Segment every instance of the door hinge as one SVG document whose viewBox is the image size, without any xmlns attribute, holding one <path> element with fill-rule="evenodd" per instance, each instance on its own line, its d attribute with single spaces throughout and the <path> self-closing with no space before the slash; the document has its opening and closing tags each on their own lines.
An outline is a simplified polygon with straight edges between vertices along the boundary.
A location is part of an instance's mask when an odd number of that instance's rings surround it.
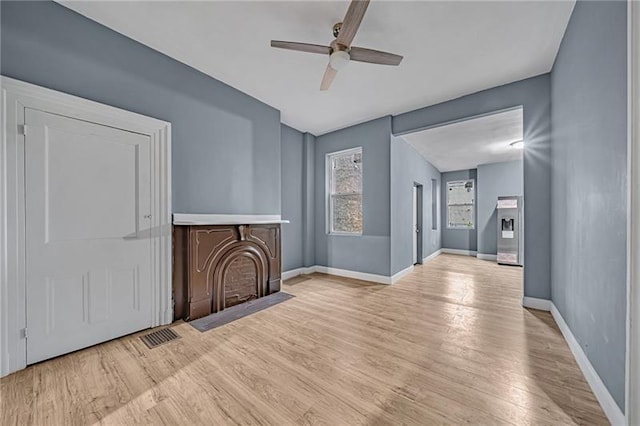
<svg viewBox="0 0 640 426">
<path fill-rule="evenodd" d="M 23 328 L 25 329 L 22 329 L 20 335 L 21 333 L 21 338 L 26 339 L 27 337 L 27 328 Z"/>
<path fill-rule="evenodd" d="M 27 125 L 18 125 L 18 133 L 22 135 L 27 135 Z"/>
</svg>

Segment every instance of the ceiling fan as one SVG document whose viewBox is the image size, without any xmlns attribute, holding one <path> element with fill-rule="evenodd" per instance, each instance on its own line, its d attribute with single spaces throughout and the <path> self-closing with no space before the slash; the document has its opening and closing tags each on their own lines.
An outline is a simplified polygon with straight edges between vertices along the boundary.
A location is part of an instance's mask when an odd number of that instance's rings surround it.
<svg viewBox="0 0 640 426">
<path fill-rule="evenodd" d="M 344 68 L 351 60 L 376 64 L 398 66 L 404 57 L 386 52 L 353 46 L 351 45 L 369 4 L 369 0 L 352 0 L 342 22 L 336 23 L 333 27 L 333 35 L 335 39 L 327 46 L 306 43 L 272 40 L 271 47 L 281 48 L 305 52 L 329 55 L 329 61 L 321 83 L 320 90 L 328 90 L 338 71 Z"/>
</svg>

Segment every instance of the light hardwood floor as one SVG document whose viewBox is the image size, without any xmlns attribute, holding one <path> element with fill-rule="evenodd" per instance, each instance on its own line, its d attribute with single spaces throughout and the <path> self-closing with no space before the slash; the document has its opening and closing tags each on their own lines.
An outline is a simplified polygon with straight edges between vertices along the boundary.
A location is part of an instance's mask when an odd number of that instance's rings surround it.
<svg viewBox="0 0 640 426">
<path fill-rule="evenodd" d="M 461 256 L 442 255 L 425 265 L 417 267 L 397 284 L 386 286 L 317 274 L 288 281 L 282 289 L 297 296 L 281 304 L 204 334 L 182 322 L 172 326 L 183 338 L 149 351 L 136 334 L 32 366 L 1 380 L 1 424 L 149 424 L 316 424 L 339 425 L 364 424 L 604 424 L 608 422 L 589 388 L 550 314 L 521 308 L 521 269 Z"/>
</svg>

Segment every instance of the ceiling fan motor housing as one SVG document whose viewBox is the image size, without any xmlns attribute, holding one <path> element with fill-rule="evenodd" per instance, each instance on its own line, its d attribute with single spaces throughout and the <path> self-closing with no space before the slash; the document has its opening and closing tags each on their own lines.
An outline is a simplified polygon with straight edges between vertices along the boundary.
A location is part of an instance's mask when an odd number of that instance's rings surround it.
<svg viewBox="0 0 640 426">
<path fill-rule="evenodd" d="M 336 39 L 331 42 L 329 46 L 330 48 L 330 54 L 334 52 L 343 51 L 348 53 L 350 52 L 350 48 L 341 44 L 338 43 Z"/>
<path fill-rule="evenodd" d="M 334 38 L 337 38 L 342 27 L 342 22 L 337 22 L 339 23 L 334 24 L 332 33 L 333 33 Z"/>
</svg>

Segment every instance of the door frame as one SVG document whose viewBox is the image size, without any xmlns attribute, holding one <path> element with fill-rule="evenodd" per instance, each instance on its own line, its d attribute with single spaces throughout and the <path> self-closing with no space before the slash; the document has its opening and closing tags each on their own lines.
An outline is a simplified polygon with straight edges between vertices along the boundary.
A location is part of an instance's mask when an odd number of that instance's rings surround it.
<svg viewBox="0 0 640 426">
<path fill-rule="evenodd" d="M 152 242 L 151 266 L 152 292 L 152 327 L 171 323 L 173 315 L 172 308 L 171 265 L 172 254 L 171 191 L 171 127 L 170 123 L 3 76 L 0 76 L 0 118 L 3 124 L 0 139 L 0 377 L 26 367 L 26 278 L 25 239 L 25 130 L 25 109 L 29 108 L 48 112 L 150 136 L 151 160 L 151 219 L 150 238 Z"/>
<path fill-rule="evenodd" d="M 628 200 L 627 247 L 627 316 L 626 369 L 625 416 L 627 425 L 640 424 L 640 194 L 640 61 L 640 3 L 630 0 L 627 4 L 627 44 L 628 102 L 627 106 L 628 134 L 627 196 Z"/>
<path fill-rule="evenodd" d="M 424 233 L 423 224 L 423 219 L 424 215 L 423 206 L 423 184 L 414 181 L 413 187 L 416 192 L 416 211 L 411 213 L 416 215 L 416 224 L 419 231 L 416 239 L 417 245 L 416 249 L 417 253 L 417 260 L 414 264 L 412 258 L 412 265 L 421 264 L 423 263 L 423 258 L 424 248 L 423 246 L 424 242 L 423 231 Z M 412 205 L 413 203 L 413 192 L 412 194 Z M 413 244 L 413 235 L 412 237 L 412 246 Z M 413 232 L 416 233 L 414 228 Z"/>
</svg>

